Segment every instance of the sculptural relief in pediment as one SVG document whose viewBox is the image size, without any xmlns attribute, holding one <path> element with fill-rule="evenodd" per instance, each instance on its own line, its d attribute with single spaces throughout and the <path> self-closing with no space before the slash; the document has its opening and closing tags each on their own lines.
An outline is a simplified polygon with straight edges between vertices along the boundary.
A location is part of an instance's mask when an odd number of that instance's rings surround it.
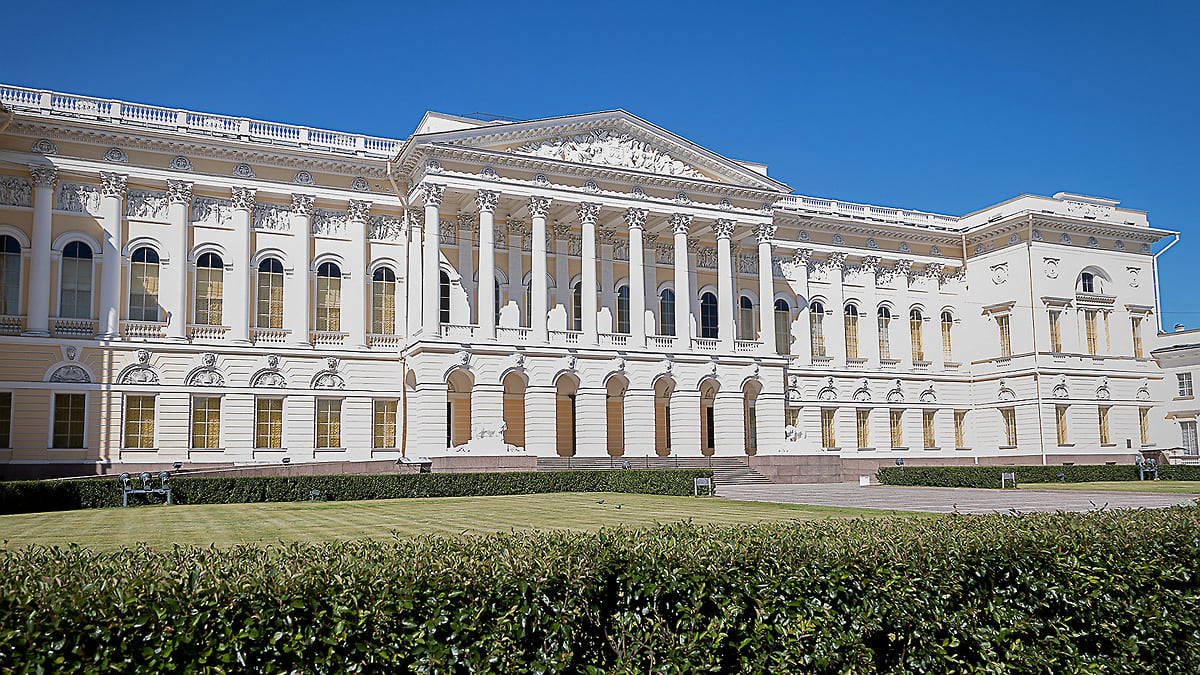
<svg viewBox="0 0 1200 675">
<path fill-rule="evenodd" d="M 602 130 L 582 134 L 526 143 L 510 150 L 518 154 L 578 163 L 633 169 L 652 173 L 708 180 L 707 176 L 695 168 L 655 148 L 650 144 L 627 133 L 610 130 Z"/>
</svg>

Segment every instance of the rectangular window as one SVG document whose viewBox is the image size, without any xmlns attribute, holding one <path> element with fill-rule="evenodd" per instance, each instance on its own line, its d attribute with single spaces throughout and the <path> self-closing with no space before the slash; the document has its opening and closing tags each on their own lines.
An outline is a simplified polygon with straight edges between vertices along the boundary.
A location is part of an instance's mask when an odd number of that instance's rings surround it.
<svg viewBox="0 0 1200 675">
<path fill-rule="evenodd" d="M 1131 324 L 1133 343 L 1133 354 L 1135 358 L 1144 358 L 1141 325 L 1142 321 L 1141 317 L 1131 317 Z"/>
<path fill-rule="evenodd" d="M 845 329 L 846 355 L 847 359 L 858 359 L 858 317 L 856 313 L 852 314 L 847 311 L 845 318 Z"/>
<path fill-rule="evenodd" d="M 377 449 L 388 448 L 397 448 L 396 435 L 398 402 L 394 400 L 374 400 L 373 405 L 373 447 Z"/>
<path fill-rule="evenodd" d="M 340 431 L 341 411 L 342 400 L 338 399 L 318 399 L 316 403 L 317 409 L 317 426 L 316 433 L 317 437 L 316 448 L 342 448 Z"/>
<path fill-rule="evenodd" d="M 1199 455 L 1197 440 L 1197 424 L 1194 419 L 1189 421 L 1181 421 L 1182 445 L 1185 455 L 1194 456 Z"/>
<path fill-rule="evenodd" d="M 315 326 L 317 331 L 325 331 L 336 332 L 340 330 L 340 294 L 341 277 L 335 277 L 318 275 L 316 283 L 316 309 Z"/>
<path fill-rule="evenodd" d="M 192 398 L 192 432 L 191 447 L 195 449 L 215 449 L 220 447 L 220 429 L 221 401 L 220 397 L 209 397 L 197 396 Z"/>
<path fill-rule="evenodd" d="M 856 411 L 856 422 L 858 447 L 863 448 L 870 447 L 869 430 L 869 415 L 870 411 L 866 409 L 860 409 Z"/>
<path fill-rule="evenodd" d="M 813 310 L 810 314 L 810 326 L 812 350 L 812 356 L 817 357 L 824 357 L 827 355 L 825 342 L 823 331 L 823 320 L 824 316 L 823 311 Z"/>
<path fill-rule="evenodd" d="M 1086 341 L 1088 354 L 1093 355 L 1098 354 L 1098 337 L 1097 312 L 1092 310 L 1084 310 L 1086 334 Z"/>
<path fill-rule="evenodd" d="M 1110 316 L 1110 312 L 1105 312 L 1102 316 L 1103 320 L 1104 338 L 1104 343 L 1105 349 L 1103 354 L 1112 354 L 1111 343 L 1111 333 L 1109 320 Z"/>
<path fill-rule="evenodd" d="M 791 314 L 790 310 L 776 308 L 774 314 L 776 349 L 778 354 L 783 355 L 790 355 L 792 338 L 791 333 Z"/>
<path fill-rule="evenodd" d="M 372 332 L 376 334 L 395 334 L 395 282 L 390 280 L 374 280 L 372 284 Z M 384 276 L 377 271 L 375 275 L 377 279 Z"/>
<path fill-rule="evenodd" d="M 1141 445 L 1150 445 L 1149 422 L 1149 418 L 1150 408 L 1139 408 L 1139 424 Z"/>
<path fill-rule="evenodd" d="M 222 319 L 223 275 L 223 268 L 196 267 L 196 289 L 195 322 L 199 325 L 221 325 Z"/>
<path fill-rule="evenodd" d="M 834 421 L 835 413 L 835 409 L 822 408 L 821 413 L 822 447 L 827 448 L 837 447 L 836 445 Z"/>
<path fill-rule="evenodd" d="M 64 255 L 60 263 L 60 299 L 59 316 L 65 318 L 91 318 L 92 312 L 91 289 L 92 285 L 93 265 L 92 257 L 89 253 L 86 258 L 72 257 Z"/>
<path fill-rule="evenodd" d="M 282 273 L 260 271 L 258 273 L 258 294 L 256 306 L 256 327 L 263 328 L 282 329 L 284 297 L 283 288 L 284 277 Z"/>
<path fill-rule="evenodd" d="M 259 449 L 282 449 L 283 398 L 256 398 L 255 405 L 255 447 Z"/>
<path fill-rule="evenodd" d="M 796 408 L 785 408 L 785 427 L 790 426 L 798 430 L 800 423 L 799 418 L 800 409 Z"/>
<path fill-rule="evenodd" d="M 942 341 L 943 357 L 944 361 L 948 363 L 953 362 L 952 353 L 952 339 L 953 319 L 944 312 L 941 325 L 942 331 Z"/>
<path fill-rule="evenodd" d="M 0 392 L 0 448 L 11 448 L 11 431 L 13 394 L 10 392 Z"/>
<path fill-rule="evenodd" d="M 903 414 L 903 410 L 889 410 L 890 428 L 890 433 L 891 447 L 896 448 L 903 447 L 903 432 L 902 428 Z"/>
<path fill-rule="evenodd" d="M 1106 445 L 1110 444 L 1110 432 L 1109 417 L 1110 407 L 1098 407 L 1098 425 L 1101 445 Z"/>
<path fill-rule="evenodd" d="M 1004 425 L 1006 446 L 1015 447 L 1017 444 L 1017 430 L 1015 408 L 1005 408 L 1001 410 Z"/>
<path fill-rule="evenodd" d="M 127 395 L 125 401 L 124 447 L 130 449 L 147 449 L 154 448 L 155 407 L 155 397 L 143 395 Z"/>
<path fill-rule="evenodd" d="M 1061 446 L 1069 445 L 1067 424 L 1068 416 L 1068 406 L 1056 406 L 1055 413 L 1057 444 Z"/>
<path fill-rule="evenodd" d="M 138 261 L 137 256 L 139 252 L 135 252 L 134 261 L 130 263 L 130 284 L 129 319 L 136 321 L 158 321 L 159 317 L 158 295 L 159 291 L 159 264 L 155 262 Z"/>
<path fill-rule="evenodd" d="M 924 448 L 931 448 L 937 447 L 936 443 L 935 424 L 935 410 L 924 410 L 922 414 L 923 432 Z"/>
<path fill-rule="evenodd" d="M 1186 398 L 1191 398 L 1193 395 L 1193 391 L 1192 376 L 1190 372 L 1184 373 L 1177 373 L 1179 397 Z"/>
<path fill-rule="evenodd" d="M 965 425 L 966 411 L 955 410 L 954 413 L 954 424 L 955 444 L 956 448 L 965 448 Z"/>
<path fill-rule="evenodd" d="M 1012 353 L 1009 315 L 1005 314 L 996 316 L 996 320 L 999 333 L 999 345 L 1001 357 L 1011 357 Z"/>
<path fill-rule="evenodd" d="M 910 330 L 911 354 L 913 362 L 924 362 L 925 356 L 923 346 L 923 319 L 914 315 L 910 320 Z"/>
<path fill-rule="evenodd" d="M 1051 352 L 1058 353 L 1062 353 L 1061 328 L 1061 311 L 1055 310 L 1049 311 L 1050 345 Z"/>
<path fill-rule="evenodd" d="M 54 394 L 53 432 L 52 447 L 58 449 L 75 449 L 84 448 L 84 432 L 86 409 L 86 394 Z"/>
</svg>

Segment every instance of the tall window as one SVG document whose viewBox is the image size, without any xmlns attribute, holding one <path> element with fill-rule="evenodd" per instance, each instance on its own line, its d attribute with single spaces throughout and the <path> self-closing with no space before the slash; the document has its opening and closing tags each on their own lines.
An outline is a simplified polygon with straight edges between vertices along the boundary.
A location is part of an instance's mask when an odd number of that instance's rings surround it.
<svg viewBox="0 0 1200 675">
<path fill-rule="evenodd" d="M 823 305 L 819 302 L 812 302 L 809 308 L 810 312 L 810 328 L 811 352 L 813 357 L 825 357 L 827 354 L 823 329 L 824 309 Z"/>
<path fill-rule="evenodd" d="M 943 358 L 945 362 L 953 362 L 953 356 L 952 341 L 953 315 L 948 311 L 941 312 L 941 328 L 942 342 Z"/>
<path fill-rule="evenodd" d="M 718 337 L 718 312 L 716 296 L 709 291 L 701 295 L 700 302 L 700 323 L 701 337 L 706 338 L 714 338 Z"/>
<path fill-rule="evenodd" d="M 1141 358 L 1144 356 L 1141 325 L 1142 321 L 1142 317 L 1131 317 L 1131 326 L 1133 342 L 1133 354 L 1135 358 Z"/>
<path fill-rule="evenodd" d="M 821 408 L 822 447 L 827 448 L 832 448 L 836 447 L 835 428 L 834 423 L 835 409 L 829 408 Z"/>
<path fill-rule="evenodd" d="M 1062 312 L 1058 310 L 1049 310 L 1050 345 L 1051 351 L 1055 353 L 1062 353 L 1061 328 L 1061 316 Z"/>
<path fill-rule="evenodd" d="M 389 449 L 398 447 L 396 440 L 398 402 L 393 399 L 373 401 L 373 449 Z"/>
<path fill-rule="evenodd" d="M 341 418 L 341 407 L 342 401 L 338 399 L 319 399 L 316 401 L 317 409 L 316 448 L 341 448 L 340 422 Z"/>
<path fill-rule="evenodd" d="M 395 286 L 396 278 L 394 273 L 389 267 L 380 267 L 373 272 L 372 287 L 372 333 L 379 334 L 395 334 Z"/>
<path fill-rule="evenodd" d="M 1098 339 L 1097 312 L 1093 310 L 1085 310 L 1084 314 L 1085 320 L 1087 348 L 1088 354 L 1093 355 L 1098 354 Z"/>
<path fill-rule="evenodd" d="M 844 310 L 844 326 L 846 350 L 846 355 L 847 359 L 857 359 L 859 354 L 858 345 L 858 321 L 859 315 L 857 307 L 852 304 L 847 304 Z"/>
<path fill-rule="evenodd" d="M 902 425 L 903 417 L 903 410 L 890 410 L 889 414 L 891 447 L 896 448 L 903 447 L 903 429 Z"/>
<path fill-rule="evenodd" d="M 999 348 L 1001 357 L 1011 357 L 1012 353 L 1010 325 L 1010 317 L 1006 314 L 996 316 L 999 338 Z"/>
<path fill-rule="evenodd" d="M 274 258 L 266 258 L 259 263 L 257 281 L 256 326 L 260 328 L 268 328 L 279 329 L 283 328 L 283 267 L 280 261 Z"/>
<path fill-rule="evenodd" d="M 782 299 L 777 299 L 774 304 L 774 320 L 775 340 L 777 353 L 781 355 L 786 355 L 790 354 L 791 344 L 792 340 L 790 327 L 791 321 L 790 307 L 787 301 Z"/>
<path fill-rule="evenodd" d="M 255 447 L 261 449 L 282 449 L 283 406 L 284 402 L 282 398 L 270 398 L 260 397 L 255 400 Z"/>
<path fill-rule="evenodd" d="M 672 289 L 665 289 L 660 293 L 659 308 L 659 335 L 670 336 L 676 335 L 675 324 L 675 297 Z"/>
<path fill-rule="evenodd" d="M 754 328 L 754 310 L 753 303 L 750 297 L 744 295 L 739 297 L 739 329 L 740 335 L 739 339 L 744 340 L 754 340 L 756 336 Z"/>
<path fill-rule="evenodd" d="M 198 449 L 214 449 L 220 447 L 221 413 L 221 397 L 211 397 L 197 396 L 192 398 L 192 422 L 191 447 Z"/>
<path fill-rule="evenodd" d="M 629 287 L 625 285 L 617 287 L 616 296 L 616 333 L 627 334 L 630 332 L 630 308 Z"/>
<path fill-rule="evenodd" d="M 133 252 L 130 265 L 129 310 L 129 319 L 133 321 L 159 321 L 159 307 L 158 303 L 160 263 L 158 253 L 149 247 L 140 247 Z"/>
<path fill-rule="evenodd" d="M 1106 406 L 1098 407 L 1098 425 L 1100 440 L 1100 444 L 1105 445 L 1110 444 L 1110 428 L 1109 419 L 1110 408 Z"/>
<path fill-rule="evenodd" d="M 959 410 L 955 410 L 953 418 L 954 424 L 955 448 L 965 448 L 965 422 L 967 411 Z"/>
<path fill-rule="evenodd" d="M 870 447 L 869 428 L 869 409 L 858 409 L 856 412 L 856 420 L 857 440 L 859 448 L 865 448 Z"/>
<path fill-rule="evenodd" d="M 87 244 L 80 242 L 70 242 L 64 247 L 61 262 L 61 275 L 59 317 L 66 318 L 92 318 L 92 302 L 91 298 L 93 269 L 93 252 Z"/>
<path fill-rule="evenodd" d="M 1062 446 L 1068 445 L 1069 441 L 1068 430 L 1068 406 L 1055 406 L 1055 413 L 1057 445 Z"/>
<path fill-rule="evenodd" d="M 1006 442 L 1006 446 L 1015 447 L 1017 444 L 1017 432 L 1015 408 L 1003 408 L 1001 410 L 1004 426 Z"/>
<path fill-rule="evenodd" d="M 1178 396 L 1182 398 L 1189 398 L 1193 397 L 1193 388 L 1192 375 L 1189 371 L 1184 373 L 1177 373 L 1178 387 Z"/>
<path fill-rule="evenodd" d="M 451 292 L 449 275 L 445 271 L 441 271 L 439 275 L 439 320 L 441 324 L 449 324 L 451 319 Z"/>
<path fill-rule="evenodd" d="M 0 392 L 0 448 L 11 448 L 12 410 L 13 397 L 12 392 Z"/>
<path fill-rule="evenodd" d="M 320 264 L 317 271 L 316 298 L 316 331 L 340 331 L 341 269 L 331 261 Z"/>
<path fill-rule="evenodd" d="M 16 239 L 4 234 L 0 239 L 0 315 L 13 315 L 20 314 L 21 248 Z"/>
<path fill-rule="evenodd" d="M 578 331 L 582 331 L 582 291 L 581 282 L 576 282 L 572 287 L 572 329 Z"/>
<path fill-rule="evenodd" d="M 1150 408 L 1139 408 L 1139 417 L 1140 443 L 1144 446 L 1150 444 L 1150 437 L 1149 420 Z"/>
<path fill-rule="evenodd" d="M 155 397 L 151 395 L 127 395 L 125 402 L 124 447 L 130 449 L 147 449 L 154 448 L 155 405 Z"/>
<path fill-rule="evenodd" d="M 1083 272 L 1080 276 L 1080 287 L 1082 292 L 1087 293 L 1092 293 L 1096 292 L 1095 287 L 1096 289 L 1094 274 L 1087 272 Z"/>
<path fill-rule="evenodd" d="M 932 448 L 937 447 L 936 443 L 935 424 L 935 410 L 922 410 L 923 439 L 925 448 Z"/>
<path fill-rule="evenodd" d="M 1194 456 L 1198 455 L 1197 430 L 1197 422 L 1194 420 L 1180 421 L 1182 437 L 1182 445 L 1185 455 Z"/>
<path fill-rule="evenodd" d="M 910 335 L 912 351 L 912 360 L 915 362 L 921 362 L 925 361 L 925 356 L 923 346 L 923 316 L 920 310 L 915 308 L 910 311 Z"/>
<path fill-rule="evenodd" d="M 202 325 L 222 325 L 223 271 L 223 263 L 220 257 L 214 253 L 206 253 L 201 255 L 197 261 L 196 278 L 195 323 Z"/>
<path fill-rule="evenodd" d="M 891 360 L 890 343 L 890 325 L 892 316 L 889 308 L 885 306 L 879 308 L 877 313 L 878 325 L 879 355 L 881 360 Z"/>
<path fill-rule="evenodd" d="M 54 398 L 52 446 L 57 449 L 76 449 L 83 448 L 85 440 L 84 435 L 86 409 L 86 394 L 73 394 L 55 393 Z"/>
</svg>

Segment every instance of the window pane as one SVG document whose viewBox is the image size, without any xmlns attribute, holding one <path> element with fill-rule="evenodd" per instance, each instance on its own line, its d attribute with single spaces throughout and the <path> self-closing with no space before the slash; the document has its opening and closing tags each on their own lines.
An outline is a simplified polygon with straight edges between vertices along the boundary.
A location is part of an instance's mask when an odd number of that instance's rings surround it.
<svg viewBox="0 0 1200 675">
<path fill-rule="evenodd" d="M 196 274 L 196 290 L 195 323 L 201 325 L 222 325 L 223 268 L 197 267 Z"/>
<path fill-rule="evenodd" d="M 373 447 L 379 449 L 396 447 L 397 408 L 399 403 L 394 400 L 375 400 L 373 404 L 373 422 L 374 426 Z"/>
<path fill-rule="evenodd" d="M 159 317 L 158 297 L 159 293 L 159 265 L 157 255 L 145 248 L 140 248 L 134 252 L 130 266 L 130 282 L 129 319 L 135 321 L 158 321 Z"/>
<path fill-rule="evenodd" d="M 54 394 L 53 434 L 52 447 L 63 449 L 76 449 L 84 447 L 84 434 L 85 406 L 86 396 L 82 394 Z"/>
<path fill-rule="evenodd" d="M 64 254 L 61 263 L 61 283 L 59 316 L 65 318 L 91 318 L 92 307 L 91 298 L 92 274 L 92 259 L 90 254 L 85 258 L 68 257 Z"/>
<path fill-rule="evenodd" d="M 378 334 L 395 334 L 395 281 L 378 279 L 372 282 L 372 332 Z M 376 277 L 384 277 L 380 275 L 377 270 Z"/>
<path fill-rule="evenodd" d="M 0 314 L 9 315 L 20 314 L 20 287 L 21 255 L 19 245 L 13 237 L 0 235 Z"/>
<path fill-rule="evenodd" d="M 340 277 L 333 277 L 317 276 L 317 304 L 316 331 L 340 331 Z"/>
<path fill-rule="evenodd" d="M 340 425 L 341 399 L 319 399 L 317 403 L 317 448 L 341 448 Z"/>
<path fill-rule="evenodd" d="M 220 447 L 220 407 L 221 399 L 217 397 L 194 397 L 192 403 L 192 448 L 203 449 L 214 449 Z"/>
<path fill-rule="evenodd" d="M 256 403 L 255 434 L 255 448 L 278 449 L 282 448 L 283 399 L 273 398 L 257 398 Z"/>
<path fill-rule="evenodd" d="M 258 274 L 258 288 L 256 314 L 256 326 L 262 328 L 281 329 L 283 316 L 283 273 L 265 272 L 260 270 Z"/>
<path fill-rule="evenodd" d="M 13 394 L 10 392 L 0 392 L 0 448 L 11 448 L 11 438 Z"/>
<path fill-rule="evenodd" d="M 155 396 L 131 396 L 125 396 L 125 439 L 124 447 L 132 449 L 148 449 L 154 447 L 155 402 Z"/>
</svg>

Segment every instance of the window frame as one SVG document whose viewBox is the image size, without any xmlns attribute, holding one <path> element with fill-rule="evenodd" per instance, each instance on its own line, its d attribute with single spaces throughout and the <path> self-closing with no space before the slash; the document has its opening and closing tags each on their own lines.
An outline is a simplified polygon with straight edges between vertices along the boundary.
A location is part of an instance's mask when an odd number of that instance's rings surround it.
<svg viewBox="0 0 1200 675">
<path fill-rule="evenodd" d="M 196 258 L 193 286 L 193 323 L 197 325 L 216 326 L 224 326 L 224 278 L 225 270 L 223 258 L 217 252 L 207 251 Z M 220 264 L 214 266 L 201 264 L 201 262 L 215 260 Z"/>
<path fill-rule="evenodd" d="M 372 272 L 371 291 L 371 329 L 373 334 L 386 335 L 396 335 L 396 298 L 397 280 L 395 272 L 389 265 L 381 265 Z M 386 278 L 390 274 L 390 279 Z"/>
<path fill-rule="evenodd" d="M 895 449 L 904 448 L 903 427 L 904 413 L 904 409 L 889 409 L 889 439 L 891 444 L 891 448 Z"/>
<path fill-rule="evenodd" d="M 666 336 L 675 337 L 677 333 L 677 327 L 675 324 L 675 316 L 676 298 L 673 288 L 662 288 L 659 293 L 659 335 Z M 670 297 L 666 298 L 669 293 Z"/>
<path fill-rule="evenodd" d="M 720 321 L 719 310 L 716 294 L 710 291 L 705 291 L 700 294 L 699 307 L 700 337 L 714 339 L 719 337 L 719 325 Z"/>
<path fill-rule="evenodd" d="M 400 428 L 399 400 L 394 398 L 378 398 L 372 400 L 372 447 L 376 450 L 399 450 Z M 385 444 L 380 443 L 381 436 L 380 425 L 380 404 L 385 405 L 383 428 L 382 434 Z M 389 425 L 390 429 L 391 445 L 386 444 Z M 386 418 L 390 415 L 390 421 Z M 390 410 L 385 409 L 390 406 Z"/>
<path fill-rule="evenodd" d="M 1015 407 L 999 408 L 1002 418 L 1006 442 L 1004 447 L 1013 448 L 1017 447 L 1017 428 L 1016 411 Z"/>
<path fill-rule="evenodd" d="M 816 301 L 811 303 L 809 307 L 810 341 L 811 354 L 813 358 L 828 358 L 827 347 L 823 328 L 823 324 L 825 313 L 824 305 L 821 301 Z"/>
<path fill-rule="evenodd" d="M 202 394 L 192 394 L 189 403 L 189 448 L 193 450 L 211 451 L 223 449 L 223 416 L 224 397 L 220 395 Z M 216 401 L 216 415 L 215 420 L 206 418 L 203 422 L 197 420 L 198 405 L 199 400 Z M 207 445 L 210 429 L 205 429 L 204 436 L 206 445 L 197 445 L 197 424 L 211 425 L 215 423 L 216 427 L 215 445 Z"/>
<path fill-rule="evenodd" d="M 856 410 L 856 433 L 859 449 L 870 448 L 870 408 L 865 409 L 861 408 Z"/>
<path fill-rule="evenodd" d="M 150 450 L 156 448 L 157 426 L 157 396 L 153 394 L 137 393 L 124 393 L 123 397 L 122 414 L 122 439 L 121 448 L 127 450 Z M 130 424 L 135 421 L 130 419 L 131 405 L 131 399 L 150 399 L 149 414 L 149 445 L 131 444 Z M 139 441 L 145 441 L 145 418 L 141 418 L 137 421 L 141 427 L 135 435 Z M 145 407 L 138 409 L 144 413 Z"/>
<path fill-rule="evenodd" d="M 261 260 L 257 268 L 255 282 L 255 328 L 282 329 L 284 318 L 285 286 L 285 272 L 281 261 L 272 255 Z M 268 270 L 264 271 L 263 267 L 269 267 L 273 264 L 278 265 L 278 271 Z M 264 289 L 267 293 L 264 298 Z"/>
<path fill-rule="evenodd" d="M 87 449 L 88 431 L 88 411 L 89 397 L 87 391 L 53 390 L 51 394 L 51 410 L 48 448 L 55 450 L 76 450 Z M 83 402 L 80 409 L 82 413 L 81 434 L 81 443 L 77 445 L 59 445 L 57 441 L 58 434 L 57 430 L 58 418 L 58 400 L 60 396 L 81 397 Z M 74 440 L 69 434 L 66 441 Z M 74 420 L 68 420 L 68 424 L 72 424 Z M 68 434 L 74 433 L 68 430 Z"/>
<path fill-rule="evenodd" d="M 72 239 L 64 244 L 59 254 L 56 318 L 79 319 L 93 320 L 96 300 L 95 296 L 97 267 L 96 263 L 97 253 L 89 242 L 78 239 Z M 84 278 L 87 283 L 86 312 L 82 317 L 79 312 L 81 291 L 78 286 L 71 289 L 72 297 L 70 304 L 75 311 L 69 315 L 64 315 L 65 295 L 67 291 L 67 279 L 68 261 L 85 261 L 89 272 L 84 276 L 79 276 L 77 268 L 81 263 L 75 262 L 70 264 L 75 276 L 71 281 L 76 284 Z M 73 247 L 84 247 L 89 253 L 88 257 L 67 256 L 67 250 Z"/>
<path fill-rule="evenodd" d="M 852 303 L 847 303 L 844 308 L 844 333 L 847 359 L 859 359 L 859 354 L 858 327 L 859 317 L 859 312 L 857 306 Z"/>
<path fill-rule="evenodd" d="M 15 393 L 12 391 L 0 391 L 0 449 L 12 449 L 12 425 L 15 402 Z M 4 404 L 5 397 L 7 397 L 7 405 Z"/>
<path fill-rule="evenodd" d="M 9 234 L 0 234 L 0 244 L 10 240 L 15 246 L 16 252 L 5 250 L 6 246 L 0 246 L 0 315 L 22 315 L 23 301 L 22 277 L 23 273 L 23 248 L 20 241 L 15 237 Z M 10 298 L 12 302 L 10 307 Z"/>
<path fill-rule="evenodd" d="M 284 396 L 254 396 L 254 444 L 255 450 L 283 450 L 284 428 L 286 401 Z M 264 412 L 261 405 L 267 403 L 270 408 L 274 403 L 278 405 L 278 411 L 269 409 L 265 411 L 268 415 L 278 414 L 278 420 L 268 419 L 264 420 L 262 416 Z M 267 442 L 263 443 L 264 437 Z M 264 426 L 266 427 L 264 436 Z"/>
<path fill-rule="evenodd" d="M 315 296 L 314 330 L 322 332 L 341 332 L 342 283 L 343 275 L 340 265 L 333 261 L 328 260 L 318 264 L 316 273 Z"/>
<path fill-rule="evenodd" d="M 829 449 L 838 447 L 836 444 L 836 408 L 828 408 L 824 407 L 820 409 L 820 414 L 822 441 L 822 447 Z"/>
<path fill-rule="evenodd" d="M 143 243 L 130 253 L 128 280 L 127 307 L 126 315 L 129 321 L 161 322 L 162 314 L 159 299 L 161 292 L 161 257 L 156 249 Z M 140 283 L 143 290 L 149 285 L 147 281 L 152 275 L 154 289 L 152 293 L 135 291 L 135 284 Z M 154 256 L 154 262 L 140 261 L 136 260 L 138 254 L 143 252 Z M 136 306 L 140 313 L 135 317 L 135 297 L 140 298 Z M 152 318 L 147 318 L 148 314 L 147 310 L 153 308 Z M 150 307 L 147 307 L 147 298 L 151 299 L 149 303 Z M 153 275 L 149 274 L 149 269 L 153 269 Z"/>
<path fill-rule="evenodd" d="M 344 450 L 341 426 L 342 418 L 343 398 L 326 397 L 315 399 L 314 406 L 315 410 L 314 449 L 327 451 Z M 324 442 L 322 438 L 322 425 L 326 425 L 326 436 Z M 334 411 L 334 405 L 336 409 L 336 421 L 329 417 Z M 331 407 L 328 411 L 322 411 L 323 404 Z M 327 415 L 326 421 L 322 421 L 322 412 Z M 337 444 L 331 444 L 335 439 Z M 332 427 L 336 423 L 336 430 Z"/>
<path fill-rule="evenodd" d="M 1191 372 L 1177 372 L 1178 394 L 1176 398 L 1189 399 L 1194 397 L 1193 381 Z"/>
</svg>

